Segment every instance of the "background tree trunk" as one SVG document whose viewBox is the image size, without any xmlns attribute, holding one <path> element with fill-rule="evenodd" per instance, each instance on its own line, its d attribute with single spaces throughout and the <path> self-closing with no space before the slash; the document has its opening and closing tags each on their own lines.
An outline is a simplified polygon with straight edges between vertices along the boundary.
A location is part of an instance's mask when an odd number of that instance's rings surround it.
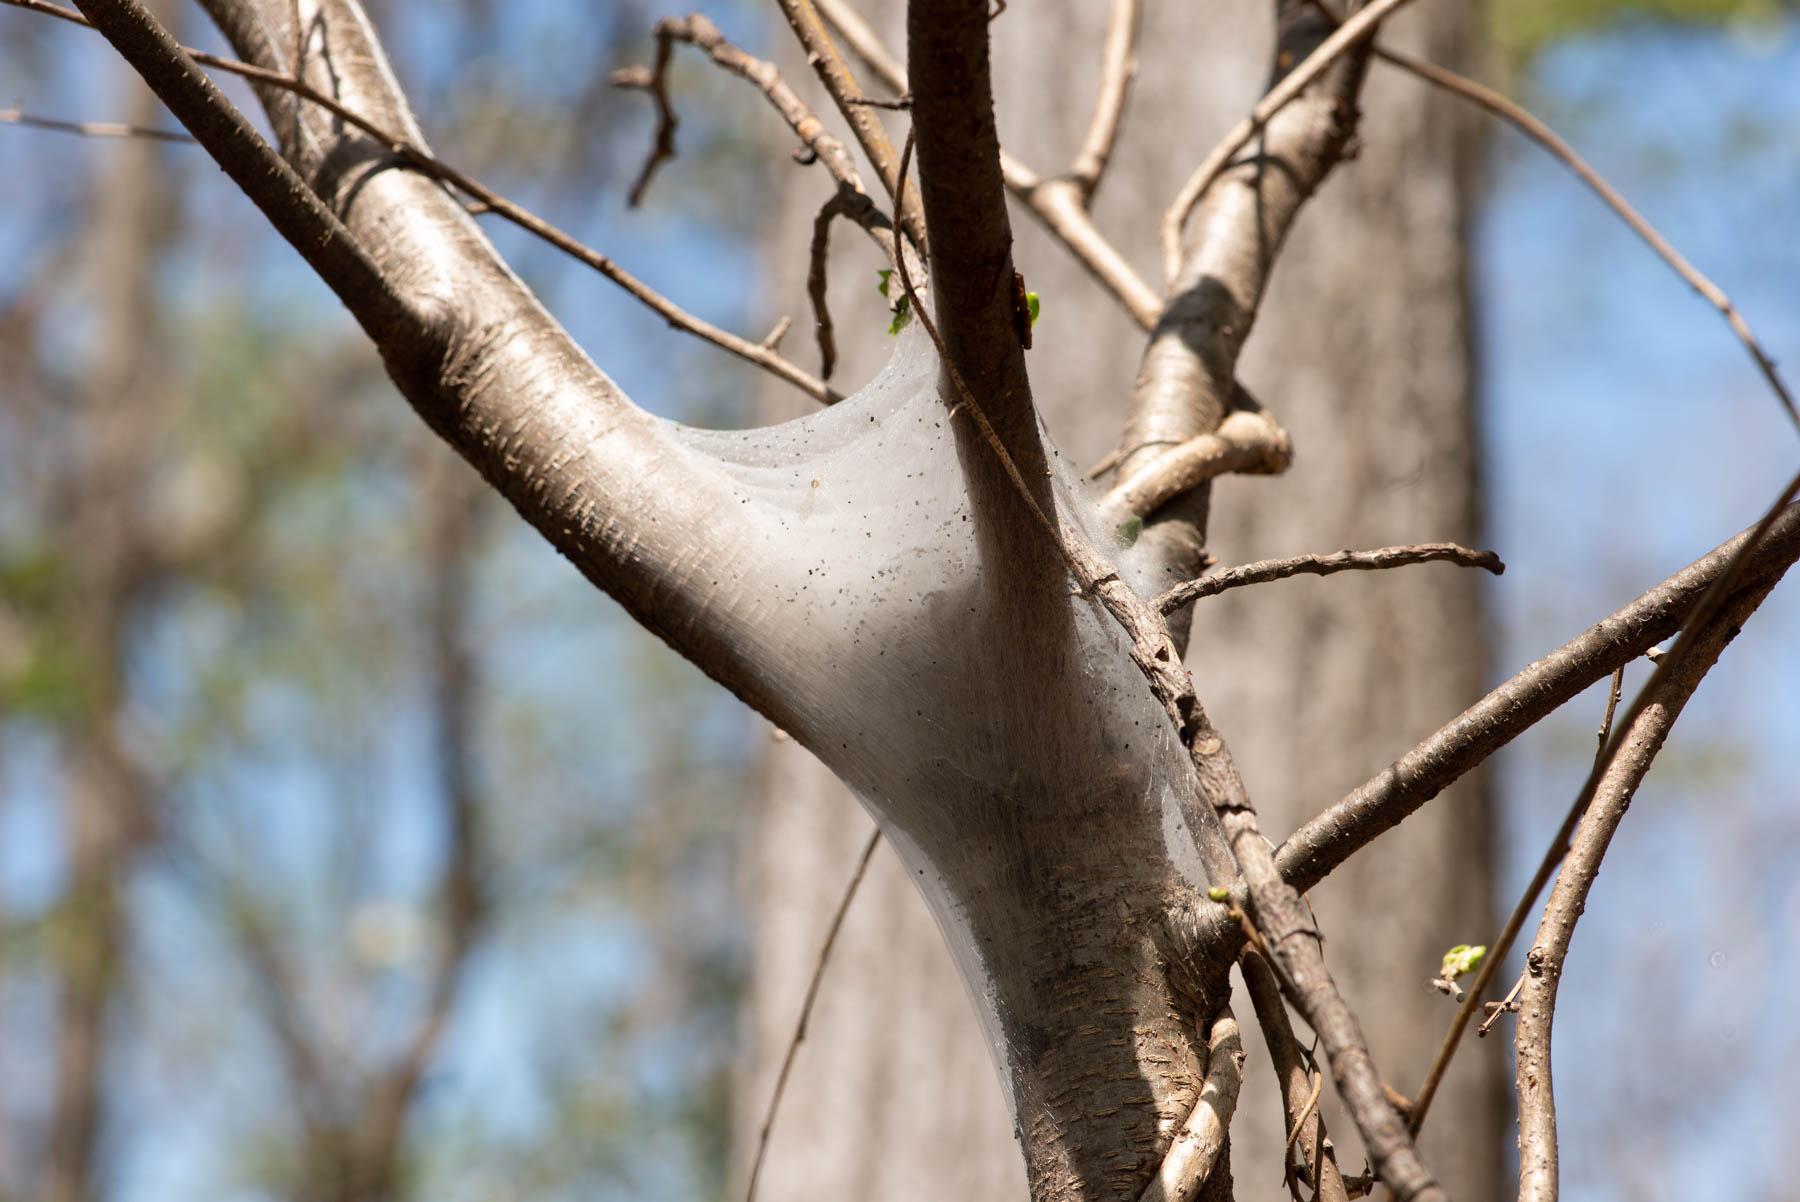
<svg viewBox="0 0 1800 1202">
<path fill-rule="evenodd" d="M 1361 154 L 1327 184 L 1289 242 L 1240 376 L 1294 433 L 1299 462 L 1278 480 L 1234 479 L 1216 486 L 1211 546 L 1221 561 L 1429 539 L 1479 540 L 1465 244 L 1477 143 L 1466 113 L 1377 66 L 1366 90 Z M 934 923 L 895 855 L 882 848 L 845 925 L 773 1136 L 759 1192 L 766 1199 L 1021 1198 L 1026 1188 L 1006 1106 L 972 1008 Z M 1474 698 L 1485 673 L 1484 626 L 1474 573 L 1426 569 L 1285 582 L 1206 604 L 1195 621 L 1191 655 L 1201 695 L 1232 745 L 1273 839 L 1339 797 Z M 1491 934 L 1490 817 L 1481 783 L 1465 783 L 1344 868 L 1315 900 L 1331 963 L 1393 1086 L 1414 1091 L 1452 1009 L 1425 985 L 1446 947 Z M 821 939 L 871 822 L 827 773 L 793 743 L 771 749 L 747 877 L 758 948 L 745 1018 L 748 1052 L 736 1123 L 740 1183 Z M 1149 275 L 1157 220 L 1184 175 L 1261 92 L 1274 22 L 1266 5 L 1154 7 L 1144 17 L 1138 79 L 1112 176 L 1096 198 L 1099 223 Z M 1044 303 L 1031 369 L 1039 403 L 1062 450 L 1091 462 L 1116 438 L 1142 334 L 1025 215 L 1015 212 L 1019 265 Z M 995 22 L 997 91 L 1029 101 L 1003 107 L 1006 147 L 1046 176 L 1065 168 L 1086 126 L 1106 6 L 1049 0 Z M 1423 1152 L 1459 1202 L 1499 1197 L 1505 1107 L 1499 1048 L 1466 1054 L 1438 1099 Z M 1234 1168 L 1247 1196 L 1273 1196 L 1280 1183 L 1281 1116 L 1268 1063 L 1244 1003 L 1247 1086 L 1234 1129 Z M 844 260 L 833 277 L 843 388 L 860 383 L 889 350 L 873 300 L 874 262 Z M 798 172 L 781 178 L 773 272 L 781 304 L 801 306 L 805 245 L 822 185 Z M 1467 65 L 1473 32 L 1466 12 L 1424 7 L 1388 25 L 1385 40 L 1451 66 Z M 1348 1172 L 1362 1167 L 1353 1129 L 1342 1117 L 1331 1127 Z M 805 363 L 808 322 L 798 313 L 788 350 Z M 898 49 L 898 11 L 870 12 Z"/>
</svg>

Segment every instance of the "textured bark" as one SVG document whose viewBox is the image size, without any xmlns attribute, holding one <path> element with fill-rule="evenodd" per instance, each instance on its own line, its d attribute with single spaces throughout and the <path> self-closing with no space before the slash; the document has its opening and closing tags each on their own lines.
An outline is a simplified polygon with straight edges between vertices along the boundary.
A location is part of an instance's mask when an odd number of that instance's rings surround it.
<svg viewBox="0 0 1800 1202">
<path fill-rule="evenodd" d="M 1361 155 L 1328 183 L 1290 240 L 1240 375 L 1294 434 L 1299 463 L 1281 480 L 1228 482 L 1216 491 L 1211 546 L 1223 561 L 1426 539 L 1474 540 L 1478 528 L 1463 246 L 1474 147 L 1463 115 L 1404 80 L 1376 73 L 1366 94 Z M 765 1198 L 1022 1197 L 1025 1185 L 978 1025 L 937 929 L 892 855 L 883 851 L 848 922 L 774 1136 L 761 1190 Z M 1273 838 L 1325 807 L 1474 698 L 1483 678 L 1478 586 L 1468 572 L 1420 567 L 1407 573 L 1277 583 L 1201 604 L 1191 657 L 1203 697 L 1233 747 Z M 1481 786 L 1466 784 L 1394 833 L 1320 892 L 1328 958 L 1396 1088 L 1414 1088 L 1450 1009 L 1423 987 L 1444 948 L 1490 931 L 1489 826 Z M 1272 27 L 1266 7 L 1147 10 L 1135 94 L 1097 219 L 1148 275 L 1156 270 L 1156 220 L 1186 172 L 1261 93 Z M 759 928 L 757 973 L 745 1021 L 751 1044 L 738 1130 L 752 1138 L 819 939 L 868 821 L 802 750 L 786 744 L 773 750 L 749 883 Z M 1143 335 L 1027 217 L 1015 215 L 1016 261 L 1045 307 L 1029 362 L 1038 403 L 1064 452 L 1096 459 L 1115 439 Z M 995 23 L 997 94 L 1031 101 L 1000 106 L 1005 146 L 1045 176 L 1067 164 L 1085 124 L 1106 23 L 1105 6 L 1063 3 L 1010 12 Z M 1472 1054 L 1451 1078 L 1423 1152 L 1458 1200 L 1497 1197 L 1504 1105 L 1498 1059 Z M 1258 1036 L 1249 1035 L 1244 1099 L 1233 1132 L 1233 1166 L 1248 1191 L 1279 1191 L 1279 1109 Z M 1389 39 L 1453 65 L 1468 58 L 1466 13 L 1425 6 L 1394 24 Z M 804 261 L 799 199 L 781 237 L 777 279 Z M 1340 1116 L 1333 1130 L 1348 1172 L 1361 1168 L 1352 1126 Z M 887 347 L 852 346 L 845 383 Z M 1382 911 L 1380 930 L 1364 933 L 1355 916 Z M 898 46 L 893 12 L 870 10 Z"/>
</svg>

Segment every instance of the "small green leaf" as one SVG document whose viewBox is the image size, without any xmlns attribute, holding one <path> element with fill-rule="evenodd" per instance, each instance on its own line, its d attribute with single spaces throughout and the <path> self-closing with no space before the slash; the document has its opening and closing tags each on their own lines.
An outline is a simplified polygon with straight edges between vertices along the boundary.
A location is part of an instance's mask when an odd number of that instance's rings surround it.
<svg viewBox="0 0 1800 1202">
<path fill-rule="evenodd" d="M 884 298 L 889 296 L 890 279 L 893 273 L 892 269 L 881 269 L 876 272 L 880 281 L 878 285 L 878 291 Z"/>
<path fill-rule="evenodd" d="M 902 296 L 894 307 L 893 316 L 888 329 L 889 336 L 897 336 L 909 323 L 912 316 L 910 308 L 909 298 Z"/>
<path fill-rule="evenodd" d="M 1487 952 L 1485 945 L 1457 945 L 1444 954 L 1442 964 L 1441 975 L 1444 980 L 1454 981 L 1459 977 L 1475 970 L 1483 960 Z"/>
<path fill-rule="evenodd" d="M 1027 291 L 1026 298 L 1030 322 L 1034 328 L 1040 316 L 1040 298 L 1038 293 Z"/>
<path fill-rule="evenodd" d="M 1212 901 L 1221 903 L 1226 902 L 1229 898 L 1229 890 L 1224 887 L 1219 887 L 1215 886 L 1208 889 L 1208 896 Z"/>
<path fill-rule="evenodd" d="M 1134 515 L 1123 522 L 1116 528 L 1116 533 L 1123 545 L 1128 547 L 1134 545 L 1142 531 L 1144 524 L 1142 517 Z"/>
</svg>

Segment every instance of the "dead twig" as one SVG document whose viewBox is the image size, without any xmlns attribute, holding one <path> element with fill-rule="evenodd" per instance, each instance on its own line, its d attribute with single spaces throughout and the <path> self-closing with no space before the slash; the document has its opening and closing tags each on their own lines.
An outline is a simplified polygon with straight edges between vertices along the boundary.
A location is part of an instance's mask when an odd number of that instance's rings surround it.
<svg viewBox="0 0 1800 1202">
<path fill-rule="evenodd" d="M 927 245 L 923 210 L 916 195 L 909 203 L 902 203 L 898 161 L 893 146 L 877 117 L 863 101 L 867 99 L 827 32 L 810 0 L 777 0 L 785 17 L 827 92 L 831 96 L 894 203 L 899 227 L 923 255 Z"/>
<path fill-rule="evenodd" d="M 25 113 L 16 105 L 0 110 L 0 123 L 94 138 L 112 138 L 139 139 L 182 144 L 194 144 L 194 139 L 188 133 L 134 125 L 120 122 L 78 122 Z"/>
<path fill-rule="evenodd" d="M 1421 1129 L 1436 1092 L 1468 1026 L 1537 899 L 1569 847 L 1578 825 L 1596 796 L 1622 746 L 1624 733 L 1633 729 L 1643 712 L 1657 700 L 1669 679 L 1682 679 L 1697 643 L 1704 648 L 1713 616 L 1732 599 L 1731 587 L 1748 564 L 1765 535 L 1774 527 L 1800 489 L 1800 475 L 1795 476 L 1731 557 L 1684 624 L 1674 646 L 1664 655 L 1630 706 L 1621 724 L 1622 730 L 1607 741 L 1524 892 L 1490 950 L 1457 1013 L 1420 1088 L 1408 1128 L 1416 1135 Z"/>
<path fill-rule="evenodd" d="M 1557 989 L 1574 931 L 1611 840 L 1640 783 L 1650 769 L 1684 707 L 1744 623 L 1774 587 L 1774 581 L 1738 596 L 1695 636 L 1679 662 L 1648 685 L 1618 735 L 1602 777 L 1585 812 L 1546 906 L 1532 947 L 1526 958 L 1526 977 L 1515 1036 L 1521 1170 L 1520 1202 L 1556 1202 L 1558 1180 L 1557 1126 L 1553 1092 L 1551 1042 Z"/>
<path fill-rule="evenodd" d="M 1755 364 L 1791 422 L 1800 430 L 1800 410 L 1773 360 L 1754 335 L 1744 317 L 1726 293 L 1688 260 L 1564 139 L 1531 112 L 1494 89 L 1436 65 L 1375 46 L 1373 55 L 1386 63 L 1468 101 L 1508 123 L 1565 165 L 1691 288 L 1720 313 Z"/>
<path fill-rule="evenodd" d="M 800 1044 L 804 1041 L 808 1025 L 831 954 L 845 918 L 864 878 L 873 855 L 881 839 L 881 833 L 878 827 L 867 839 L 832 917 L 806 990 L 799 1018 L 785 1051 L 772 1094 L 759 1129 L 758 1140 L 747 1183 L 745 1202 L 754 1202 L 761 1170 L 765 1159 L 771 1133 Z"/>
<path fill-rule="evenodd" d="M 1157 597 L 1153 603 L 1165 615 L 1191 602 L 1243 586 L 1265 583 L 1302 574 L 1325 576 L 1351 570 L 1382 570 L 1431 562 L 1451 562 L 1461 566 L 1484 569 L 1496 575 L 1504 574 L 1504 565 L 1495 551 L 1478 551 L 1453 543 L 1433 543 L 1390 547 L 1364 552 L 1343 551 L 1257 561 L 1176 585 Z"/>
<path fill-rule="evenodd" d="M 694 14 L 680 18 L 665 18 L 655 25 L 656 55 L 652 68 L 625 68 L 614 72 L 610 81 L 617 87 L 648 92 L 657 108 L 657 124 L 650 153 L 632 189 L 629 203 L 635 208 L 656 169 L 676 154 L 675 136 L 678 119 L 668 96 L 667 75 L 674 43 L 685 43 L 705 52 L 715 64 L 757 86 L 809 152 L 821 162 L 840 185 L 862 192 L 863 186 L 851 154 L 781 76 L 774 64 L 750 55 L 731 43 L 708 17 Z"/>
<path fill-rule="evenodd" d="M 290 93 L 322 108 L 379 143 L 403 163 L 470 196 L 482 207 L 523 229 L 603 275 L 676 328 L 711 343 L 797 387 L 818 401 L 830 403 L 841 395 L 770 348 L 724 330 L 692 314 L 649 287 L 611 259 L 404 138 L 391 134 L 329 96 L 291 75 L 186 47 L 181 50 L 197 63 Z M 87 17 L 43 0 L 0 0 L 4 3 L 92 29 Z"/>
<path fill-rule="evenodd" d="M 1046 179 L 1002 149 L 1001 167 L 1007 189 L 1107 292 L 1115 297 L 1145 332 L 1152 330 L 1162 309 L 1162 300 L 1116 247 L 1101 233 L 1088 212 L 1082 191 L 1070 176 Z M 812 0 L 817 11 L 874 75 L 903 98 L 909 98 L 909 83 L 904 67 L 865 20 L 844 0 Z M 1121 15 L 1115 6 L 1108 32 L 1116 28 Z M 1106 105 L 1096 99 L 1096 120 Z M 1117 99 L 1122 114 L 1124 92 Z"/>
</svg>

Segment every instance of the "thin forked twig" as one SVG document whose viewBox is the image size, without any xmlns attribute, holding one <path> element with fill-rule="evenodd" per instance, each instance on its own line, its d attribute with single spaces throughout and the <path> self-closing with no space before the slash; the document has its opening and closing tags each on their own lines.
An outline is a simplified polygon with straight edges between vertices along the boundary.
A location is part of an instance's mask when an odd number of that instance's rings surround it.
<svg viewBox="0 0 1800 1202">
<path fill-rule="evenodd" d="M 780 7 L 821 82 L 850 127 L 894 203 L 898 225 L 923 255 L 926 245 L 926 232 L 922 207 L 917 197 L 904 203 L 903 190 L 898 186 L 899 164 L 892 144 L 875 112 L 860 102 L 866 98 L 825 28 L 810 0 L 777 0 Z"/>
<path fill-rule="evenodd" d="M 1635 792 L 1650 769 L 1687 702 L 1743 624 L 1773 588 L 1774 581 L 1739 595 L 1695 641 L 1683 664 L 1660 683 L 1647 704 L 1621 731 L 1619 748 L 1571 844 L 1566 862 L 1558 875 L 1527 959 L 1526 980 L 1515 1034 L 1521 1173 L 1519 1202 L 1557 1202 L 1558 1155 L 1551 1050 L 1554 1010 L 1559 981 L 1575 928 L 1613 836 Z"/>
<path fill-rule="evenodd" d="M 319 106 L 381 144 L 404 163 L 472 197 L 486 211 L 491 211 L 595 270 L 661 316 L 670 326 L 694 335 L 770 372 L 826 404 L 841 398 L 833 389 L 771 348 L 726 331 L 690 313 L 646 285 L 607 256 L 591 248 L 550 223 L 416 145 L 385 130 L 304 81 L 281 72 L 183 46 L 182 51 L 197 63 L 287 92 Z M 92 29 L 91 23 L 82 14 L 42 0 L 0 0 L 4 3 Z"/>
<path fill-rule="evenodd" d="M 1130 314 L 1144 332 L 1153 329 L 1164 304 L 1161 297 L 1143 279 L 1122 253 L 1099 231 L 1072 176 L 1045 179 L 1003 149 L 1000 156 L 1003 176 L 1009 193 L 1026 206 L 1036 219 Z M 844 0 L 812 0 L 817 11 L 877 79 L 903 98 L 909 94 L 909 82 L 904 68 L 868 23 Z M 1103 105 L 1097 100 L 1096 116 Z"/>
<path fill-rule="evenodd" d="M 1343 551 L 1258 561 L 1178 584 L 1157 597 L 1153 603 L 1165 615 L 1191 602 L 1243 586 L 1259 584 L 1303 574 L 1324 576 L 1350 570 L 1381 570 L 1431 562 L 1451 562 L 1461 566 L 1484 569 L 1496 575 L 1504 574 L 1505 566 L 1496 552 L 1475 550 L 1453 543 L 1433 543 L 1390 547 L 1364 552 Z"/>
<path fill-rule="evenodd" d="M 881 838 L 881 833 L 878 827 L 868 838 L 833 915 L 807 987 L 798 1021 L 787 1046 L 772 1094 L 759 1129 L 758 1142 L 747 1182 L 745 1202 L 754 1202 L 761 1170 L 765 1159 L 771 1133 L 800 1044 L 804 1041 L 808 1025 L 831 954 L 849 908 L 854 899 Z"/>
<path fill-rule="evenodd" d="M 0 123 L 77 135 L 82 137 L 139 139 L 172 143 L 191 144 L 195 141 L 190 134 L 176 130 L 167 130 L 118 122 L 78 122 L 26 113 L 16 105 L 0 110 Z"/>
<path fill-rule="evenodd" d="M 1162 224 L 1162 247 L 1166 278 L 1172 282 L 1180 272 L 1182 235 L 1189 216 L 1207 189 L 1251 139 L 1278 112 L 1292 101 L 1347 51 L 1371 35 L 1379 22 L 1408 0 L 1375 0 L 1346 20 L 1302 62 L 1264 95 L 1249 115 L 1235 126 L 1194 171 L 1166 212 Z"/>
<path fill-rule="evenodd" d="M 839 184 L 860 192 L 864 190 L 851 154 L 804 101 L 789 86 L 772 63 L 748 54 L 729 41 L 712 21 L 700 14 L 662 19 L 655 27 L 657 50 L 652 68 L 622 68 L 610 76 L 615 87 L 646 91 L 653 97 L 658 114 L 652 149 L 630 193 L 630 204 L 636 207 L 658 166 L 676 155 L 675 136 L 678 119 L 668 96 L 667 77 L 674 42 L 685 43 L 705 52 L 715 64 L 757 86 L 809 152 L 821 162 Z"/>
<path fill-rule="evenodd" d="M 1240 972 L 1252 1002 L 1282 1095 L 1284 1120 L 1288 1133 L 1283 1153 L 1284 1180 L 1293 1196 L 1297 1198 L 1291 1152 L 1298 1143 L 1319 1202 L 1347 1202 L 1344 1180 L 1316 1107 L 1323 1090 L 1324 1074 L 1308 1068 L 1304 1052 L 1295 1035 L 1281 996 L 1281 987 L 1271 963 L 1254 938 L 1239 958 Z M 1245 921 L 1247 936 L 1255 929 Z"/>
<path fill-rule="evenodd" d="M 1533 907 L 1569 847 L 1571 838 L 1620 750 L 1626 732 L 1630 732 L 1670 678 L 1687 670 L 1686 663 L 1712 624 L 1712 619 L 1731 596 L 1731 588 L 1763 539 L 1790 501 L 1800 492 L 1800 475 L 1795 476 L 1739 547 L 1695 607 L 1672 648 L 1659 661 L 1599 756 L 1524 892 L 1486 956 L 1452 1022 L 1418 1093 L 1408 1125 L 1415 1137 L 1422 1127 L 1431 1103 L 1468 1026 Z"/>
</svg>

